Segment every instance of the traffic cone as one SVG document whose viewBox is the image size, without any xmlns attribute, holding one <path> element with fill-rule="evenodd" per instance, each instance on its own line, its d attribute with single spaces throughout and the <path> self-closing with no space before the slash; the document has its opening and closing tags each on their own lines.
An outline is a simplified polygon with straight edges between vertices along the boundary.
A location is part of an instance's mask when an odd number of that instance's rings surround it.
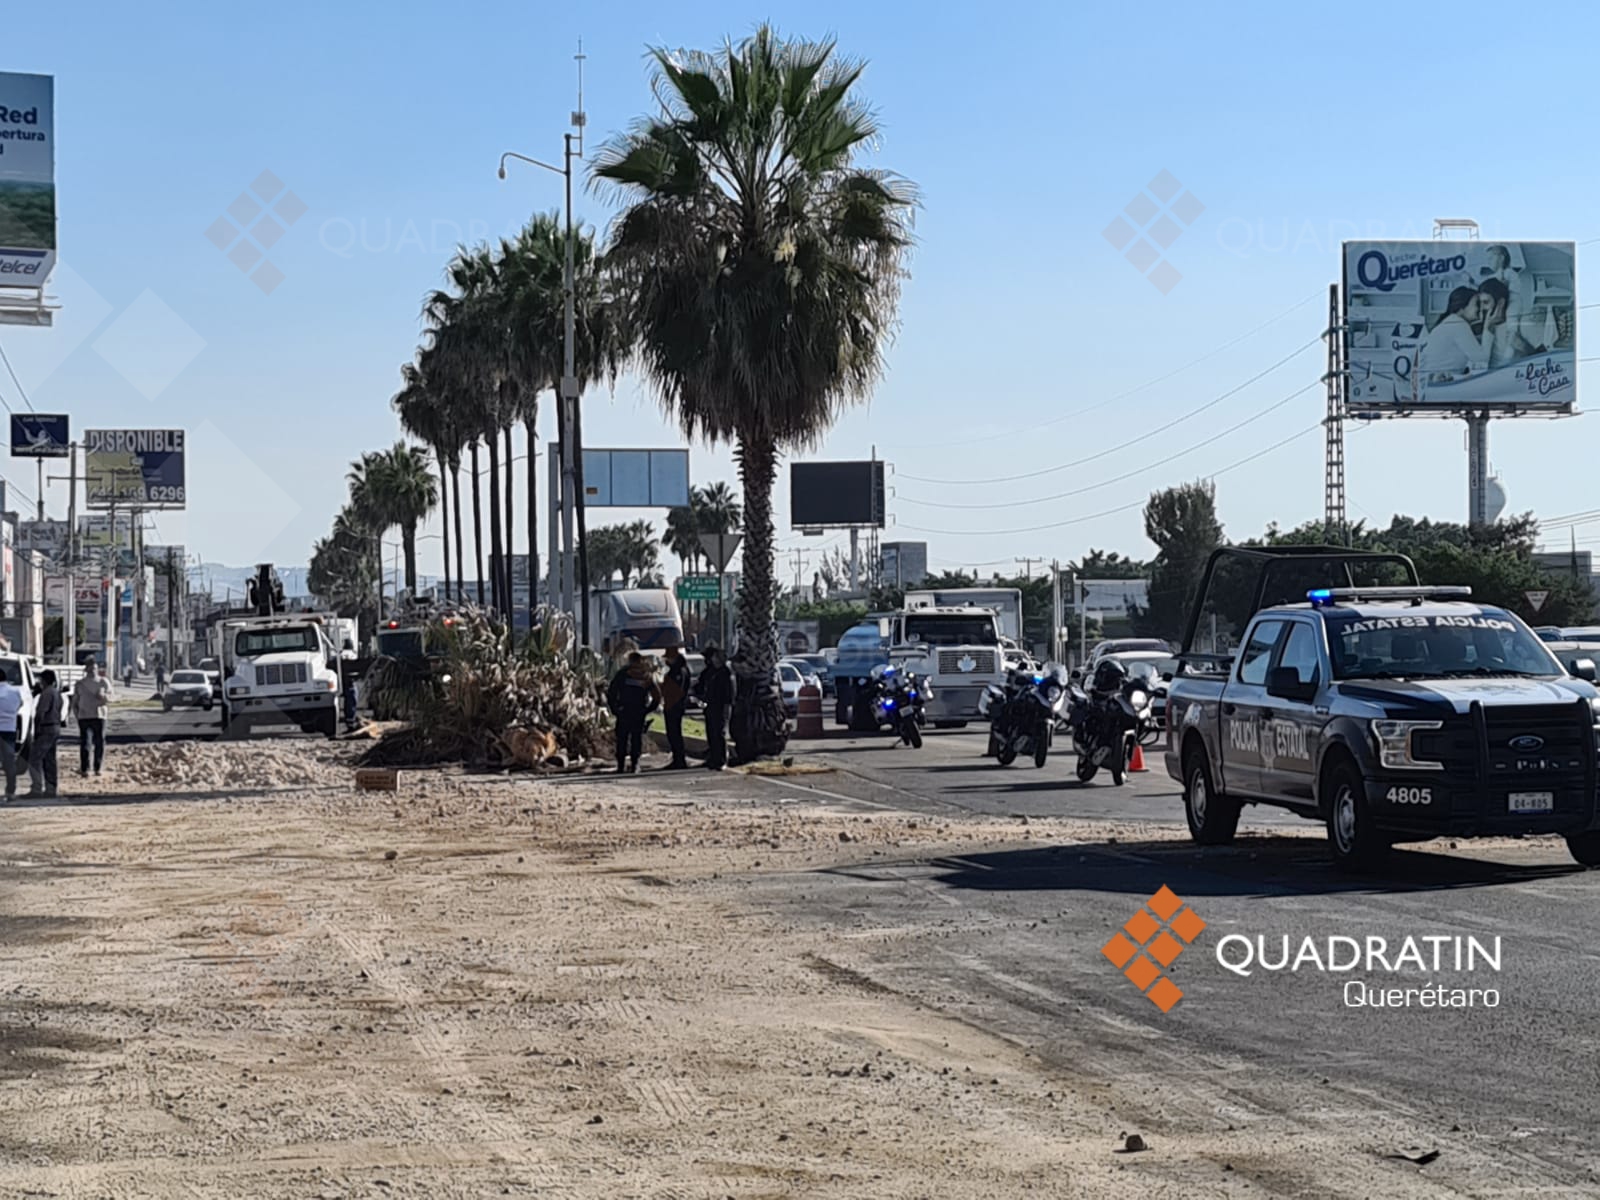
<svg viewBox="0 0 1600 1200">
<path fill-rule="evenodd" d="M 1145 763 L 1142 747 L 1139 743 L 1135 741 L 1128 771 L 1132 773 L 1148 772 L 1148 768 Z"/>
</svg>

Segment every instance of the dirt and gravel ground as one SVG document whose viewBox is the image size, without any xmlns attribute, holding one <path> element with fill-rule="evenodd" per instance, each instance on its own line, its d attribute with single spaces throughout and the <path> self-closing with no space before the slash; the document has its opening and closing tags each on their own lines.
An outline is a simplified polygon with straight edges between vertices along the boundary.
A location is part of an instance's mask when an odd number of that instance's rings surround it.
<svg viewBox="0 0 1600 1200">
<path fill-rule="evenodd" d="M 1179 1197 L 1274 1194 L 1223 1170 L 1203 1138 L 1124 1155 L 1116 1093 L 1043 1061 L 1024 1046 L 873 983 L 849 966 L 851 941 L 894 934 L 870 922 L 832 931 L 757 906 L 752 880 L 788 873 L 802 891 L 819 869 L 882 858 L 1114 836 L 1110 826 L 826 809 L 762 783 L 691 800 L 646 778 L 565 782 L 473 778 L 449 771 L 406 775 L 396 795 L 353 791 L 348 746 L 188 745 L 131 748 L 82 802 L 9 807 L 0 872 L 0 1196 L 171 1197 L 541 1196 L 600 1197 Z M 1129 825 L 1127 838 L 1175 837 L 1174 831 Z M 1315 1168 L 1316 1145 L 1293 1148 L 1301 1167 Z"/>
</svg>

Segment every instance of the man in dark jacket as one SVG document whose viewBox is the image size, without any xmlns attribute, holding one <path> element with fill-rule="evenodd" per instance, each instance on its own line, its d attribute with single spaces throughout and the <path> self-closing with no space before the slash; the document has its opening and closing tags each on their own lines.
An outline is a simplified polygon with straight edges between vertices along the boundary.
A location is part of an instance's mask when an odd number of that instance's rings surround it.
<svg viewBox="0 0 1600 1200">
<path fill-rule="evenodd" d="M 735 683 L 733 674 L 719 647 L 708 647 L 705 652 L 706 663 L 696 684 L 696 693 L 703 703 L 708 746 L 706 768 L 721 771 L 727 764 L 727 731 L 730 710 L 735 696 Z"/>
<path fill-rule="evenodd" d="M 648 665 L 640 653 L 634 652 L 629 655 L 626 666 L 613 677 L 608 689 L 608 704 L 616 719 L 616 754 L 619 773 L 638 771 L 642 747 L 642 737 L 647 715 L 661 704 L 661 692 Z"/>
<path fill-rule="evenodd" d="M 666 673 L 661 685 L 666 734 L 673 758 L 666 769 L 679 770 L 689 767 L 682 726 L 693 682 L 687 661 L 675 646 L 665 650 Z"/>
</svg>

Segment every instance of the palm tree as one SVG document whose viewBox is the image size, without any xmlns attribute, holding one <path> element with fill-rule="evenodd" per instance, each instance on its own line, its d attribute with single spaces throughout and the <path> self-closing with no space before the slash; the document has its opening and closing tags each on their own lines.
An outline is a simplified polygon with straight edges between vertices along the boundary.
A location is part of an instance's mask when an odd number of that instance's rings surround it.
<svg viewBox="0 0 1600 1200">
<path fill-rule="evenodd" d="M 679 558 L 682 571 L 685 575 L 693 569 L 702 553 L 696 512 L 692 502 L 698 489 L 691 492 L 691 504 L 674 507 L 668 510 L 662 543 Z"/>
<path fill-rule="evenodd" d="M 372 619 L 374 596 L 378 581 L 373 562 L 367 551 L 370 537 L 348 506 L 336 517 L 330 535 L 315 542 L 308 568 L 307 585 L 311 592 L 331 606 L 338 615 Z"/>
<path fill-rule="evenodd" d="M 452 502 L 455 510 L 457 551 L 459 556 L 460 526 L 459 497 L 459 460 L 462 441 L 454 414 L 440 390 L 430 386 L 423 357 L 419 355 L 417 360 L 402 366 L 402 386 L 391 401 L 399 415 L 402 427 L 429 446 L 440 469 L 441 483 L 439 494 L 443 543 L 443 580 L 445 597 L 451 596 L 451 540 L 450 515 Z M 453 501 L 447 481 L 454 480 L 455 494 Z"/>
<path fill-rule="evenodd" d="M 417 527 L 437 505 L 439 493 L 428 450 L 399 441 L 391 448 L 375 456 L 365 475 L 365 499 L 383 529 L 397 525 L 401 531 L 406 587 L 413 596 L 417 590 L 416 551 Z"/>
<path fill-rule="evenodd" d="M 776 689 L 775 538 L 772 498 L 780 452 L 817 443 L 846 405 L 864 401 L 882 369 L 882 350 L 893 328 L 915 197 L 911 187 L 892 175 L 855 166 L 856 154 L 879 133 L 876 120 L 853 92 L 863 67 L 838 58 L 834 43 L 784 42 L 764 25 L 749 39 L 711 54 L 654 51 L 658 111 L 603 149 L 593 174 L 619 189 L 628 205 L 614 223 L 607 260 L 624 295 L 637 359 L 686 435 L 734 444 L 743 490 L 745 533 L 738 627 L 744 658 L 741 674 L 760 688 L 759 719 L 748 721 L 740 755 L 751 754 L 758 735 L 774 729 L 782 704 Z"/>
</svg>

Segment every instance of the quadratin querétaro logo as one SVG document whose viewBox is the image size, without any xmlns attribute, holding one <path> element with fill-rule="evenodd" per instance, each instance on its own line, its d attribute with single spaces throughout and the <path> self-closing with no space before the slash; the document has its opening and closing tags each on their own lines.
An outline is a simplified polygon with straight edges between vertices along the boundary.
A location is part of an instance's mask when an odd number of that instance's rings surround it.
<svg viewBox="0 0 1600 1200">
<path fill-rule="evenodd" d="M 1457 987 L 1438 980 L 1437 976 L 1471 974 L 1483 970 L 1497 974 L 1502 970 L 1502 943 L 1498 934 L 1486 942 L 1472 935 L 1444 934 L 1409 935 L 1396 941 L 1376 934 L 1359 937 L 1338 934 L 1321 937 L 1230 933 L 1219 939 L 1214 951 L 1217 964 L 1238 978 L 1251 979 L 1259 972 L 1346 975 L 1360 972 L 1363 977 L 1346 979 L 1342 985 L 1342 1004 L 1355 1008 L 1454 1008 L 1499 1007 L 1501 993 L 1494 987 Z M 1169 1012 L 1185 995 L 1164 971 L 1207 927 L 1207 923 L 1164 884 L 1102 948 L 1102 954 L 1163 1013 Z M 1404 976 L 1404 986 L 1380 986 L 1370 976 Z"/>
<path fill-rule="evenodd" d="M 1165 296 L 1182 280 L 1182 275 L 1163 254 L 1203 214 L 1206 206 L 1167 170 L 1161 170 L 1102 231 L 1103 238 Z"/>
</svg>

